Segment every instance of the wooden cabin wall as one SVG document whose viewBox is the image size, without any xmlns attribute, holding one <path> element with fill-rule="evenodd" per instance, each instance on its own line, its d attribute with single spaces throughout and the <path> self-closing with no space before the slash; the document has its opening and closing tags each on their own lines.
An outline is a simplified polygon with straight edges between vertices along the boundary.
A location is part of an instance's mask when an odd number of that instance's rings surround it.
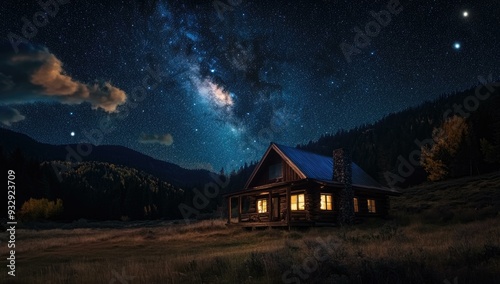
<svg viewBox="0 0 500 284">
<path fill-rule="evenodd" d="M 316 211 L 316 215 L 314 220 L 320 222 L 335 222 L 337 218 L 338 214 L 338 210 L 340 206 L 340 192 L 331 188 L 324 188 L 322 189 L 318 188 L 314 190 L 317 192 L 317 200 L 315 205 Z M 332 205 L 333 207 L 331 211 L 327 210 L 321 210 L 321 197 L 320 197 L 322 193 L 328 193 L 332 194 Z"/>
<path fill-rule="evenodd" d="M 283 181 L 287 181 L 286 182 L 298 180 L 301 178 L 299 176 L 287 163 L 283 162 Z"/>
<path fill-rule="evenodd" d="M 284 161 L 282 159 L 276 152 L 270 152 L 269 154 L 254 177 L 252 181 L 249 185 L 249 187 L 253 187 L 267 184 L 276 182 L 291 181 L 299 180 L 300 178 L 298 174 Z M 282 162 L 282 178 L 270 180 L 269 177 L 269 166 Z"/>
<path fill-rule="evenodd" d="M 389 203 L 389 199 L 387 196 L 379 195 L 355 194 L 355 197 L 358 198 L 358 204 L 359 212 L 355 215 L 362 216 L 384 216 L 388 214 L 390 205 Z M 367 200 L 371 199 L 375 200 L 376 208 L 376 213 L 369 213 L 368 211 Z"/>
<path fill-rule="evenodd" d="M 314 217 L 317 216 L 316 209 L 314 205 L 316 202 L 316 197 L 319 193 L 309 188 L 305 190 L 304 195 L 304 200 L 305 204 L 304 208 L 305 210 L 306 220 L 314 220 Z"/>
<path fill-rule="evenodd" d="M 250 213 L 256 213 L 257 211 L 256 206 L 256 202 L 257 198 L 253 196 L 250 196 L 246 197 L 249 203 L 249 207 L 247 212 Z"/>
</svg>

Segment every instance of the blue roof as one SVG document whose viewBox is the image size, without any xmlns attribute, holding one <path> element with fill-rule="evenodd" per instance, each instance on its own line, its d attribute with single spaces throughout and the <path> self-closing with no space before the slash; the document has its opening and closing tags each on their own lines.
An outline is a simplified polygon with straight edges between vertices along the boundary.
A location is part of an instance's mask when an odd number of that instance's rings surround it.
<svg viewBox="0 0 500 284">
<path fill-rule="evenodd" d="M 329 182 L 332 182 L 333 174 L 333 155 L 330 157 L 320 155 L 290 147 L 277 144 L 273 144 L 308 178 Z M 353 162 L 352 165 L 352 185 L 382 188 L 382 186 L 365 172 L 358 165 Z"/>
</svg>

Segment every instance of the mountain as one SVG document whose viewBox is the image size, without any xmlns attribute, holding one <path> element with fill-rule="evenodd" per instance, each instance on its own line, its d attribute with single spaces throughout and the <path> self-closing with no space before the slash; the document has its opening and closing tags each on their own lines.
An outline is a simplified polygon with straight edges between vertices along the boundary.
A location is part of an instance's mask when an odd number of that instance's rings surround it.
<svg viewBox="0 0 500 284">
<path fill-rule="evenodd" d="M 7 154 L 19 148 L 25 157 L 38 159 L 40 161 L 76 161 L 80 156 L 82 161 L 92 161 L 109 163 L 124 166 L 141 170 L 170 183 L 175 187 L 188 188 L 199 185 L 202 185 L 212 181 L 209 171 L 200 169 L 196 170 L 185 169 L 175 164 L 159 160 L 153 158 L 123 146 L 103 145 L 89 147 L 91 151 L 86 147 L 81 147 L 80 152 L 87 151 L 91 152 L 87 156 L 78 155 L 78 144 L 60 145 L 54 145 L 41 143 L 33 139 L 26 135 L 9 130 L 4 128 L 0 128 L 0 145 Z"/>
</svg>

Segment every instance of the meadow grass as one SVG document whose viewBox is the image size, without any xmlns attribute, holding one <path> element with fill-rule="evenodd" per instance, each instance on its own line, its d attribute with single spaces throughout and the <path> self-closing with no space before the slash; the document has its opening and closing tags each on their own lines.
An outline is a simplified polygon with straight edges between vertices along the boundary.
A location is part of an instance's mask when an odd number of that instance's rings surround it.
<svg viewBox="0 0 500 284">
<path fill-rule="evenodd" d="M 7 276 L 7 268 L 3 264 L 0 270 L 2 283 L 326 283 L 497 283 L 500 276 L 500 217 L 498 213 L 500 176 L 496 174 L 484 179 L 465 179 L 460 182 L 430 184 L 409 189 L 400 197 L 392 199 L 391 219 L 367 219 L 360 225 L 330 228 L 312 228 L 305 230 L 268 229 L 249 231 L 234 227 L 225 227 L 225 220 L 206 220 L 193 223 L 141 228 L 116 228 L 32 229 L 17 229 L 16 234 L 16 278 Z M 2 234 L 0 252 L 3 257 L 7 255 L 6 236 Z M 467 216 L 461 216 L 462 208 Z"/>
</svg>

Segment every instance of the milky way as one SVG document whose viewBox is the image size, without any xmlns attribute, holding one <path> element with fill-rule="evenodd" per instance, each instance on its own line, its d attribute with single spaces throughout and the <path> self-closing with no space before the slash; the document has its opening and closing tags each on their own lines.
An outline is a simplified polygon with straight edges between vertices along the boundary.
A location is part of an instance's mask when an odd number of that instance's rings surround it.
<svg viewBox="0 0 500 284">
<path fill-rule="evenodd" d="M 85 141 L 126 146 L 157 158 L 190 168 L 235 169 L 244 163 L 257 160 L 271 141 L 293 146 L 342 129 L 349 129 L 437 97 L 478 84 L 477 77 L 492 74 L 497 79 L 500 75 L 500 33 L 499 6 L 496 1 L 443 3 L 431 1 L 311 1 L 220 1 L 139 1 L 122 4 L 117 1 L 102 4 L 71 2 L 46 11 L 35 1 L 8 1 L 1 6 L 1 30 L 4 37 L 0 57 L 0 126 L 27 134 L 43 142 L 58 144 Z M 348 60 L 341 47 L 342 43 L 357 49 Z M 15 65 L 13 59 L 21 55 L 33 65 Z M 37 24 L 36 31 L 23 29 L 26 21 Z M 103 121 L 112 126 L 105 134 L 100 130 Z M 362 37 L 370 43 L 359 44 Z M 399 12 L 390 12 L 395 6 Z"/>
</svg>

